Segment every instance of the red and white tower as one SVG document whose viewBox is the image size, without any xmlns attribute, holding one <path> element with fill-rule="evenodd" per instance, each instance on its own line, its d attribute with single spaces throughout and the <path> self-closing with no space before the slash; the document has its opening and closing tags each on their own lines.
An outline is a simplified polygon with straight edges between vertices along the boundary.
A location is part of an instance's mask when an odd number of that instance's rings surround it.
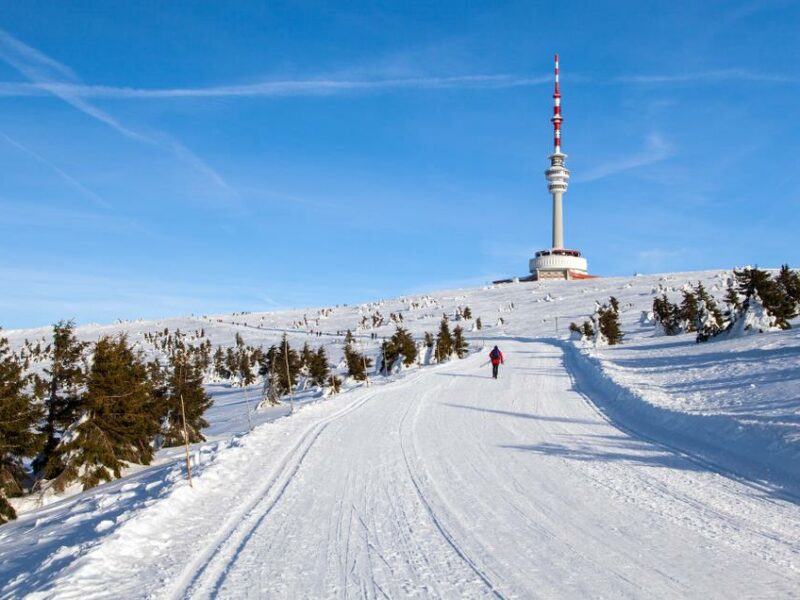
<svg viewBox="0 0 800 600">
<path fill-rule="evenodd" d="M 550 166 L 545 172 L 549 191 L 552 196 L 552 245 L 550 249 L 537 252 L 535 258 L 530 261 L 530 271 L 539 279 L 555 278 L 559 279 L 585 276 L 587 272 L 587 262 L 577 250 L 565 249 L 563 231 L 563 195 L 567 190 L 570 173 L 564 164 L 567 157 L 561 150 L 561 128 L 563 121 L 561 109 L 561 97 L 559 75 L 559 56 L 555 54 L 555 78 L 553 115 L 551 119 L 554 135 L 554 152 L 549 156 Z"/>
</svg>

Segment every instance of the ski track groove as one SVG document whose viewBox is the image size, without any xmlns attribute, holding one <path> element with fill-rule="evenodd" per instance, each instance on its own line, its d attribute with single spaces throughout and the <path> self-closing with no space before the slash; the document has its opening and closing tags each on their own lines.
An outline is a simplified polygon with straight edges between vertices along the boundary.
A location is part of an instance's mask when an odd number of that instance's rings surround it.
<svg viewBox="0 0 800 600">
<path fill-rule="evenodd" d="M 412 484 L 420 501 L 436 528 L 447 543 L 485 585 L 493 596 L 501 600 L 506 600 L 488 576 L 457 542 L 447 529 L 442 521 L 436 514 L 432 506 L 422 490 L 418 479 L 411 465 L 403 439 L 402 430 L 412 405 L 410 402 L 400 421 L 399 426 L 400 435 L 399 439 L 400 447 Z M 418 398 L 415 419 L 418 416 L 422 401 Z"/>
<path fill-rule="evenodd" d="M 333 415 L 315 423 L 307 429 L 301 437 L 284 456 L 274 476 L 253 495 L 244 508 L 228 519 L 225 529 L 208 544 L 197 558 L 189 563 L 173 588 L 167 595 L 171 598 L 196 597 L 203 595 L 211 587 L 211 595 L 219 591 L 222 577 L 263 520 L 269 514 L 280 499 L 312 446 L 329 424 L 360 408 L 374 396 L 375 392 L 368 394 Z M 226 558 L 227 562 L 210 571 L 211 566 Z M 266 498 L 268 502 L 260 511 L 253 512 Z M 204 581 L 209 577 L 214 577 L 210 582 Z M 273 489 L 277 490 L 271 499 Z M 237 544 L 230 550 L 231 544 Z"/>
<path fill-rule="evenodd" d="M 221 496 L 232 512 L 195 547 L 163 566 L 155 549 L 150 560 L 160 580 L 143 581 L 139 593 L 152 597 L 187 598 L 262 596 L 278 593 L 269 587 L 273 581 L 283 597 L 360 598 L 490 596 L 499 598 L 601 595 L 605 597 L 691 597 L 698 591 L 686 573 L 694 573 L 712 598 L 735 585 L 753 592 L 752 582 L 781 583 L 786 594 L 800 569 L 800 525 L 780 523 L 793 515 L 791 501 L 763 482 L 744 479 L 707 460 L 640 433 L 606 414 L 601 406 L 614 398 L 595 386 L 578 363 L 582 358 L 553 338 L 513 338 L 520 362 L 507 366 L 499 389 L 489 381 L 472 385 L 458 377 L 475 377 L 478 356 L 415 372 L 389 384 L 365 390 L 355 398 L 289 430 L 291 437 L 260 463 L 266 479 L 258 485 Z M 730 571 L 713 565 L 663 562 L 652 551 L 666 550 L 664 557 L 678 557 L 674 549 L 692 556 L 718 558 Z M 204 526 L 196 517 L 184 522 L 189 536 Z M 294 549 L 293 563 L 275 564 L 287 548 Z M 447 405 L 494 414 L 455 412 Z M 538 455 L 503 451 L 509 448 L 536 451 Z M 695 547 L 683 547 L 684 540 L 696 541 Z"/>
<path fill-rule="evenodd" d="M 225 578 L 239 555 L 263 521 L 267 518 L 282 497 L 316 441 L 329 425 L 355 412 L 383 390 L 378 389 L 368 393 L 341 410 L 311 425 L 283 458 L 274 476 L 253 495 L 247 505 L 228 520 L 229 525 L 208 544 L 200 555 L 185 568 L 167 597 L 174 599 L 181 598 L 214 597 L 219 594 Z M 355 558 L 350 568 L 349 549 L 352 530 L 348 525 L 344 566 L 345 579 L 343 586 L 345 592 L 349 584 L 349 576 L 356 567 Z M 393 389 L 413 386 L 425 373 L 418 373 L 394 384 Z M 349 516 L 352 522 L 352 510 Z"/>
</svg>

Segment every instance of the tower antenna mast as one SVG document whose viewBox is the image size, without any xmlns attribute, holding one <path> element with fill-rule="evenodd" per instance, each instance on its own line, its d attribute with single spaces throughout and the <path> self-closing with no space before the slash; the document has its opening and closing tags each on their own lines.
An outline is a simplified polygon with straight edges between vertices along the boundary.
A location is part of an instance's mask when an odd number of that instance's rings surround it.
<svg viewBox="0 0 800 600">
<path fill-rule="evenodd" d="M 553 153 L 548 157 L 550 165 L 545 172 L 549 192 L 552 196 L 552 244 L 550 248 L 538 251 L 533 259 L 528 262 L 532 278 L 536 280 L 553 279 L 568 279 L 588 277 L 586 260 L 579 251 L 566 248 L 564 241 L 563 208 L 563 195 L 567 190 L 570 173 L 565 164 L 567 156 L 562 150 L 561 130 L 563 121 L 561 102 L 559 56 L 555 53 L 554 62 L 554 72 L 553 113 L 550 119 L 553 125 Z"/>
</svg>

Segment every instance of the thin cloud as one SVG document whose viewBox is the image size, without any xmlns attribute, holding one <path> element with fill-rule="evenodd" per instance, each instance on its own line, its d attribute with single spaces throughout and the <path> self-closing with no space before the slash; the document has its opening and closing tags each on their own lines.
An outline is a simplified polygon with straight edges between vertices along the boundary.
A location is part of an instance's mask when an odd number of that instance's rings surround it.
<svg viewBox="0 0 800 600">
<path fill-rule="evenodd" d="M 764 72 L 757 72 L 741 69 L 722 69 L 688 73 L 627 75 L 617 77 L 613 80 L 620 83 L 652 84 L 709 83 L 733 81 L 763 82 L 778 83 L 800 83 L 800 78 L 794 76 Z"/>
<path fill-rule="evenodd" d="M 576 182 L 591 182 L 622 172 L 649 165 L 662 161 L 672 155 L 672 148 L 659 134 L 652 134 L 647 138 L 645 148 L 636 154 L 618 159 L 598 166 L 588 171 L 581 177 L 575 179 Z"/>
<path fill-rule="evenodd" d="M 64 181 L 83 195 L 97 204 L 105 208 L 110 208 L 111 205 L 96 193 L 87 187 L 79 181 L 33 150 L 9 136 L 0 130 L 0 137 L 9 144 L 40 163 L 46 166 Z"/>
<path fill-rule="evenodd" d="M 65 82 L 36 83 L 30 84 L 10 82 L 0 83 L 0 96 L 39 96 L 49 93 L 70 98 L 144 99 L 193 98 L 314 96 L 330 95 L 353 92 L 386 91 L 404 89 L 432 90 L 461 88 L 470 89 L 503 89 L 541 85 L 551 81 L 551 76 L 533 77 L 523 77 L 502 74 L 498 75 L 473 75 L 442 77 L 417 77 L 365 80 L 351 79 L 320 79 L 267 81 L 249 84 L 186 88 L 140 88 L 93 85 Z"/>
<path fill-rule="evenodd" d="M 71 69 L 18 40 L 0 28 L 0 57 L 33 83 L 29 89 L 36 89 L 54 95 L 85 114 L 107 125 L 121 134 L 137 142 L 155 145 L 170 151 L 181 160 L 210 179 L 215 185 L 229 194 L 233 191 L 217 172 L 190 150 L 169 136 L 159 132 L 148 135 L 129 128 L 109 114 L 86 101 L 79 91 L 85 87 Z M 22 84 L 13 84 L 18 88 Z"/>
</svg>

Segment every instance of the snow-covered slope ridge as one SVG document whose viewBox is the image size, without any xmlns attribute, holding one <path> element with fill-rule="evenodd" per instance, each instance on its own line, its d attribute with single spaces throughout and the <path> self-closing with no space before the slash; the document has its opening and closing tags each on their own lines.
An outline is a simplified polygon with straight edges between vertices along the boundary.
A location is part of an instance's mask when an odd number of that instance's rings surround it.
<svg viewBox="0 0 800 600">
<path fill-rule="evenodd" d="M 357 306 L 229 316 L 189 317 L 78 328 L 82 339 L 123 331 L 150 353 L 142 334 L 165 328 L 188 331 L 203 327 L 214 344 L 232 345 L 236 331 L 251 345 L 274 344 L 287 329 L 292 343 L 326 344 L 335 363 L 340 358 L 341 336 L 348 328 L 358 332 L 363 348 L 371 351 L 395 329 L 391 323 L 376 329 L 357 327 L 364 315 L 398 313 L 412 333 L 434 332 L 442 314 L 467 305 L 485 328 L 472 331 L 475 320 L 462 321 L 474 346 L 486 348 L 468 359 L 408 371 L 323 401 L 308 398 L 291 418 L 283 407 L 256 414 L 256 428 L 248 434 L 243 390 L 211 385 L 217 404 L 210 414 L 212 441 L 193 448 L 194 488 L 188 487 L 180 451 L 161 452 L 156 465 L 129 473 L 124 479 L 28 512 L 0 530 L 0 596 L 69 597 L 401 597 L 415 594 L 432 597 L 612 596 L 617 597 L 769 597 L 793 595 L 800 586 L 800 511 L 798 507 L 800 336 L 798 329 L 696 345 L 693 336 L 653 337 L 653 327 L 640 325 L 640 311 L 650 309 L 654 292 L 666 289 L 674 301 L 685 283 L 700 280 L 721 299 L 725 271 L 540 284 L 518 284 L 438 293 Z M 625 343 L 619 347 L 583 348 L 565 340 L 568 322 L 581 321 L 612 294 L 620 300 Z M 483 354 L 496 342 L 507 356 L 498 381 L 490 379 Z M 9 331 L 12 346 L 47 335 L 47 330 Z"/>
</svg>

